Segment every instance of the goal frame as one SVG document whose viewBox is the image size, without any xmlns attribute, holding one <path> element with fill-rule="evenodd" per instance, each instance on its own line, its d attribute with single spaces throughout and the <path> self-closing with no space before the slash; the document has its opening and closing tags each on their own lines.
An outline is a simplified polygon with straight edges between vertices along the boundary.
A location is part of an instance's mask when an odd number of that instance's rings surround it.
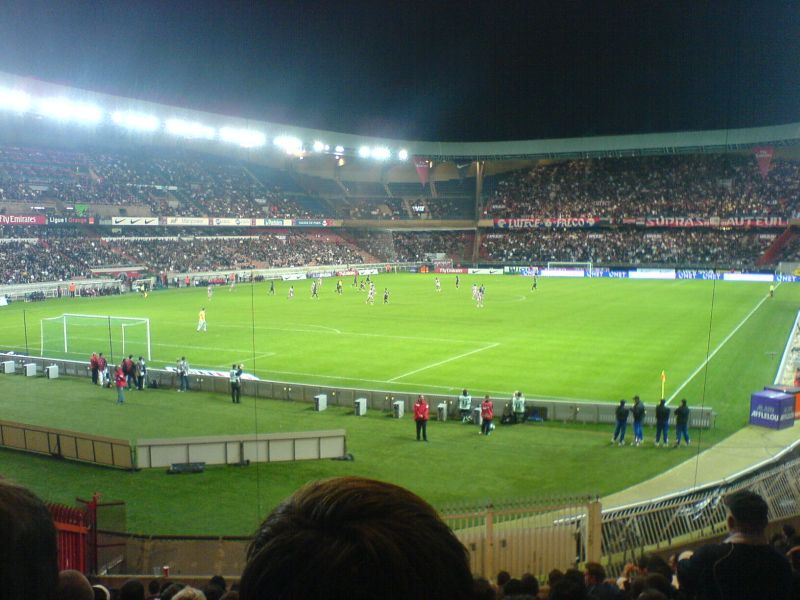
<svg viewBox="0 0 800 600">
<path fill-rule="evenodd" d="M 44 357 L 45 347 L 44 340 L 45 322 L 61 321 L 62 327 L 62 332 L 63 350 L 65 354 L 69 354 L 69 341 L 67 325 L 69 318 L 88 319 L 93 319 L 105 321 L 108 325 L 109 333 L 114 321 L 120 322 L 122 349 L 123 357 L 126 353 L 126 327 L 138 326 L 145 325 L 147 361 L 151 360 L 152 352 L 150 318 L 140 317 L 105 315 L 72 313 L 64 313 L 58 316 L 43 318 L 40 321 L 40 355 Z"/>
</svg>

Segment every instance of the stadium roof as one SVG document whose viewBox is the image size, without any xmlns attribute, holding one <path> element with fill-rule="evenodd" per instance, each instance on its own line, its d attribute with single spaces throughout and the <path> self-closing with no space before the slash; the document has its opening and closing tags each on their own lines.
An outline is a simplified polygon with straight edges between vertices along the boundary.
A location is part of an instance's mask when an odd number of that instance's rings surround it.
<svg viewBox="0 0 800 600">
<path fill-rule="evenodd" d="M 435 160 L 482 160 L 654 155 L 667 154 L 721 152 L 746 149 L 761 145 L 800 146 L 800 123 L 755 128 L 537 140 L 482 142 L 435 142 L 359 136 L 347 133 L 305 128 L 212 113 L 93 92 L 0 72 L 0 115 L 6 117 L 0 122 L 6 125 L 23 124 L 25 118 L 50 119 L 77 130 L 100 133 L 106 127 L 132 128 L 131 136 L 139 135 L 151 141 L 175 137 L 184 139 L 186 144 L 201 149 L 209 149 L 216 145 L 229 143 L 252 152 L 285 152 L 297 155 L 321 153 L 397 162 L 401 150 L 408 152 L 407 161 L 417 157 Z"/>
</svg>

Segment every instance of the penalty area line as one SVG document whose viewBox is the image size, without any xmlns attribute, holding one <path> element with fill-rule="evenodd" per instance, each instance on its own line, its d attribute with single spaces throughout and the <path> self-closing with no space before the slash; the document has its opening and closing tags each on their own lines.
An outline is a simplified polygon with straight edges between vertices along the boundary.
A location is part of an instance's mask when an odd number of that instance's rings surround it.
<svg viewBox="0 0 800 600">
<path fill-rule="evenodd" d="M 739 330 L 749 319 L 764 303 L 769 298 L 764 296 L 756 305 L 731 332 L 727 335 L 701 363 L 681 384 L 669 397 L 665 403 L 668 404 L 677 397 L 680 392 L 688 385 L 693 378 L 705 368 L 710 361 Z"/>
<path fill-rule="evenodd" d="M 408 372 L 387 380 L 387 383 L 395 382 L 397 380 L 447 363 L 490 349 L 497 347 L 500 343 L 492 343 L 492 344 L 464 353 L 436 362 Z"/>
</svg>

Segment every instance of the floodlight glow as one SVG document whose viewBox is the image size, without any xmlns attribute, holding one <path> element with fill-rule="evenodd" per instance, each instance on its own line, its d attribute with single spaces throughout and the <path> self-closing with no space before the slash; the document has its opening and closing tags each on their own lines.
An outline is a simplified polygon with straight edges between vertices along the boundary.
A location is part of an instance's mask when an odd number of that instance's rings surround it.
<svg viewBox="0 0 800 600">
<path fill-rule="evenodd" d="M 398 153 L 398 158 L 402 161 L 404 161 L 408 159 L 408 151 L 405 149 L 401 149 Z"/>
<path fill-rule="evenodd" d="M 36 107 L 38 113 L 47 117 L 63 121 L 75 121 L 87 124 L 95 124 L 100 122 L 103 117 L 103 111 L 97 106 L 92 104 L 72 101 L 64 97 L 51 97 L 38 100 Z"/>
<path fill-rule="evenodd" d="M 0 88 L 0 110 L 8 110 L 18 112 L 26 112 L 30 107 L 32 102 L 30 96 L 23 91 L 3 88 Z"/>
<path fill-rule="evenodd" d="M 233 143 L 245 148 L 250 148 L 263 146 L 266 142 L 266 136 L 261 132 L 253 130 L 224 127 L 220 129 L 220 139 L 226 142 Z"/>
<path fill-rule="evenodd" d="M 302 151 L 302 141 L 296 137 L 284 135 L 274 138 L 273 143 L 287 153 L 296 153 Z"/>
<path fill-rule="evenodd" d="M 313 150 L 316 152 L 321 152 L 325 149 L 325 145 L 320 141 L 314 141 L 313 146 Z"/>
<path fill-rule="evenodd" d="M 376 147 L 372 149 L 371 154 L 372 157 L 377 160 L 386 160 L 390 158 L 391 154 L 390 150 L 386 147 Z"/>
<path fill-rule="evenodd" d="M 168 119 L 165 124 L 165 132 L 188 139 L 204 139 L 213 140 L 216 136 L 216 130 L 212 127 L 204 125 L 198 122 L 189 121 L 181 119 Z"/>
<path fill-rule="evenodd" d="M 370 156 L 371 152 L 370 148 L 366 146 L 361 146 L 358 151 L 359 156 L 363 158 L 367 158 Z"/>
<path fill-rule="evenodd" d="M 112 114 L 111 118 L 114 123 L 124 128 L 135 131 L 150 132 L 157 130 L 160 126 L 160 121 L 156 116 L 130 111 L 116 111 Z"/>
<path fill-rule="evenodd" d="M 335 148 L 335 152 L 339 154 L 345 153 L 344 152 L 344 147 L 340 145 L 337 145 Z"/>
</svg>

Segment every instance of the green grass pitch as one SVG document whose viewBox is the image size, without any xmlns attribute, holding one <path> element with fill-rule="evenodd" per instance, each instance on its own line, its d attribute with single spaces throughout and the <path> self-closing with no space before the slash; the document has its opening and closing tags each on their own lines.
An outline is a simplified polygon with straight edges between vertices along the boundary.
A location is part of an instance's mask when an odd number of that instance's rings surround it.
<svg viewBox="0 0 800 600">
<path fill-rule="evenodd" d="M 241 406 L 232 406 L 226 397 L 166 390 L 131 393 L 125 407 L 113 406 L 113 392 L 92 387 L 83 380 L 53 382 L 0 376 L 0 411 L 2 418 L 128 438 L 299 430 L 345 427 L 355 462 L 315 461 L 304 463 L 210 468 L 202 475 L 166 478 L 161 471 L 123 473 L 7 451 L 0 452 L 0 473 L 29 485 L 46 497 L 67 502 L 95 491 L 128 502 L 129 529 L 143 533 L 247 534 L 269 508 L 308 479 L 350 473 L 388 479 L 410 488 L 437 505 L 463 500 L 580 493 L 610 493 L 657 474 L 747 424 L 749 393 L 772 382 L 800 301 L 800 287 L 784 284 L 770 300 L 764 284 L 691 281 L 566 280 L 540 279 L 538 291 L 531 291 L 529 279 L 509 276 L 461 276 L 461 289 L 455 289 L 454 276 L 442 276 L 442 293 L 434 291 L 433 275 L 376 275 L 378 292 L 374 306 L 344 278 L 344 295 L 336 296 L 334 279 L 325 280 L 319 299 L 310 299 L 309 281 L 295 282 L 295 298 L 287 299 L 288 282 L 279 282 L 275 296 L 267 295 L 268 284 L 241 285 L 232 291 L 220 286 L 208 301 L 205 289 L 185 289 L 109 298 L 54 300 L 36 304 L 15 304 L 0 310 L 0 348 L 23 350 L 27 323 L 28 350 L 39 353 L 40 320 L 67 312 L 150 318 L 154 366 L 171 364 L 185 354 L 193 366 L 225 368 L 244 361 L 246 371 L 265 378 L 376 389 L 453 393 L 467 387 L 474 396 L 489 393 L 501 398 L 518 389 L 530 397 L 615 401 L 638 393 L 651 408 L 659 396 L 661 369 L 667 372 L 666 396 L 688 397 L 690 404 L 712 406 L 719 414 L 715 430 L 694 433 L 698 444 L 690 450 L 611 448 L 608 427 L 549 423 L 500 428 L 490 438 L 477 437 L 475 428 L 454 422 L 429 424 L 430 444 L 416 444 L 410 417 L 397 421 L 374 412 L 361 419 L 342 407 L 315 414 L 306 404 L 245 398 Z M 70 341 L 77 358 L 86 359 L 91 348 L 108 352 L 108 328 L 91 327 Z M 469 290 L 473 282 L 486 285 L 485 308 L 476 308 Z M 209 332 L 196 332 L 197 312 L 205 306 Z M 390 289 L 390 304 L 382 304 L 383 287 Z M 112 339 L 116 360 L 119 356 L 119 339 Z"/>
</svg>

